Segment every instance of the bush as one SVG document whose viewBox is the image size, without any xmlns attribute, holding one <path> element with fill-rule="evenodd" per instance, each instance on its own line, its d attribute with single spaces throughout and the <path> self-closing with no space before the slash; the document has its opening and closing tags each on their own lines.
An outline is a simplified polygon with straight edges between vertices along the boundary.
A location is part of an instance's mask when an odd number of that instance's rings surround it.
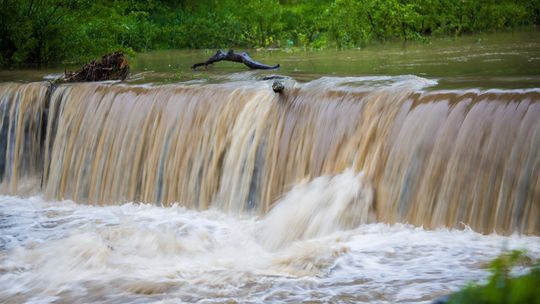
<svg viewBox="0 0 540 304">
<path fill-rule="evenodd" d="M 514 252 L 502 255 L 493 261 L 490 266 L 491 275 L 487 284 L 482 286 L 474 284 L 468 286 L 462 290 L 450 296 L 449 303 L 468 303 L 489 304 L 506 303 L 510 304 L 527 303 L 540 303 L 540 265 L 534 265 L 529 273 L 525 275 L 513 278 L 510 274 L 512 267 L 522 263 L 529 265 L 533 262 L 520 251 L 512 251 Z"/>
</svg>

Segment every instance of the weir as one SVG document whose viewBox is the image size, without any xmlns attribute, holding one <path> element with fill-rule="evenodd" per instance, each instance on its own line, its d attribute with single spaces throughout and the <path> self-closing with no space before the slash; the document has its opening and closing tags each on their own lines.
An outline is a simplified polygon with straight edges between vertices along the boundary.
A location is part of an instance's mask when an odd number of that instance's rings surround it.
<svg viewBox="0 0 540 304">
<path fill-rule="evenodd" d="M 216 207 L 229 212 L 264 214 L 296 184 L 325 175 L 336 175 L 346 171 L 363 172 L 363 179 L 373 190 L 372 211 L 376 220 L 388 223 L 405 222 L 429 228 L 443 227 L 462 228 L 464 224 L 479 232 L 540 234 L 540 92 L 536 90 L 425 90 L 428 80 L 412 77 L 406 78 L 324 78 L 305 84 L 293 84 L 282 94 L 275 94 L 270 87 L 271 83 L 249 81 L 223 84 L 140 86 L 101 83 L 69 84 L 54 88 L 46 83 L 17 84 L 0 83 L 0 171 L 2 193 L 16 195 L 42 194 L 49 200 L 70 199 L 80 203 L 115 204 L 134 201 L 168 205 L 177 202 L 189 208 L 204 209 Z"/>
</svg>

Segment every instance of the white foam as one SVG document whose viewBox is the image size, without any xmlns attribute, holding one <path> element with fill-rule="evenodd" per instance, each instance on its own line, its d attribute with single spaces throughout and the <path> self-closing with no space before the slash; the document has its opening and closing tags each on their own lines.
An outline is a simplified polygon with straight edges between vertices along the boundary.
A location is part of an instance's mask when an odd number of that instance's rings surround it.
<svg viewBox="0 0 540 304">
<path fill-rule="evenodd" d="M 398 76 L 375 76 L 353 77 L 322 77 L 305 84 L 304 87 L 309 89 L 318 88 L 322 88 L 326 90 L 342 90 L 350 92 L 368 92 L 382 90 L 415 91 L 434 86 L 438 84 L 437 80 L 433 79 L 429 79 L 413 75 L 400 75 Z"/>
<path fill-rule="evenodd" d="M 162 301 L 166 303 L 189 302 L 294 302 L 314 300 L 330 301 L 392 303 L 400 301 L 413 303 L 428 302 L 435 297 L 457 289 L 470 280 L 484 279 L 487 273 L 483 265 L 506 249 L 527 249 L 531 256 L 540 257 L 540 237 L 483 235 L 467 230 L 427 230 L 402 224 L 390 225 L 373 223 L 363 224 L 368 218 L 363 217 L 357 228 L 326 223 L 318 208 L 339 218 L 344 215 L 325 203 L 331 198 L 348 206 L 345 202 L 366 203 L 366 186 L 361 176 L 349 171 L 338 176 L 320 178 L 296 188 L 265 218 L 231 216 L 215 210 L 199 212 L 176 206 L 169 208 L 140 204 L 100 207 L 80 205 L 69 202 L 44 202 L 40 197 L 26 198 L 0 196 L 0 301 L 42 303 L 59 302 L 149 302 Z M 272 230 L 286 234 L 288 225 L 297 219 L 292 202 L 296 191 L 308 197 L 299 197 L 299 208 L 312 215 L 307 228 L 311 233 L 280 240 L 278 248 L 268 248 L 267 235 Z M 318 192 L 313 189 L 319 183 L 336 191 Z M 310 230 L 316 222 L 327 228 Z M 333 221 L 330 215 L 325 221 Z"/>
<path fill-rule="evenodd" d="M 336 176 L 321 176 L 308 183 L 297 185 L 282 199 L 277 202 L 275 207 L 269 212 L 261 222 L 259 235 L 266 248 L 273 249 L 278 249 L 296 240 L 301 240 L 325 236 L 338 231 L 354 228 L 363 223 L 367 223 L 373 198 L 373 192 L 370 186 L 366 184 L 363 173 L 356 174 L 350 169 Z"/>
</svg>

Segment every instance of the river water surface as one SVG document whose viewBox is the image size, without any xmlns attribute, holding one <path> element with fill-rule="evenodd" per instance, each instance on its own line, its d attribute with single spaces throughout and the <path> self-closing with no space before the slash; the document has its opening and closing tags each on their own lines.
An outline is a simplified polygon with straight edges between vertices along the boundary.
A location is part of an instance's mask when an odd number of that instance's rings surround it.
<svg viewBox="0 0 540 304">
<path fill-rule="evenodd" d="M 293 77 L 299 81 L 308 81 L 325 76 L 393 76 L 410 74 L 432 79 L 438 79 L 438 88 L 540 88 L 540 41 L 539 29 L 517 30 L 518 31 L 449 38 L 433 38 L 425 42 L 390 42 L 378 45 L 371 45 L 365 48 L 348 50 L 247 50 L 255 60 L 272 65 L 279 63 L 282 67 L 277 71 L 251 71 L 240 63 L 219 62 L 209 69 L 200 68 L 197 72 L 189 69 L 194 63 L 203 62 L 214 54 L 216 50 L 177 50 L 159 51 L 137 54 L 131 61 L 133 76 L 131 83 L 215 82 L 236 80 L 257 79 L 274 73 Z M 78 66 L 62 65 L 37 70 L 33 69 L 17 70 L 0 70 L 0 81 L 40 81 L 44 77 L 57 75 L 65 70 L 76 70 Z"/>
</svg>

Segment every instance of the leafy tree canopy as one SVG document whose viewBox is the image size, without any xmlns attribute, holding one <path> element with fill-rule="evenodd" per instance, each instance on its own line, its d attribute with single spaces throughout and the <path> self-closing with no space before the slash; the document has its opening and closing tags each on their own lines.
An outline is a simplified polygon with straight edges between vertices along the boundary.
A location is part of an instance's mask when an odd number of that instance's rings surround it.
<svg viewBox="0 0 540 304">
<path fill-rule="evenodd" d="M 197 48 L 219 48 L 294 47 L 325 48 L 330 47 L 345 48 L 362 46 L 373 40 L 382 41 L 390 39 L 420 39 L 432 35 L 459 35 L 465 33 L 500 30 L 513 27 L 540 24 L 540 0 L 368 0 L 147 0 L 0 0 L 0 66 L 27 64 L 37 65 L 62 62 L 82 62 L 111 51 L 120 50 L 130 53 L 156 49 Z"/>
</svg>

